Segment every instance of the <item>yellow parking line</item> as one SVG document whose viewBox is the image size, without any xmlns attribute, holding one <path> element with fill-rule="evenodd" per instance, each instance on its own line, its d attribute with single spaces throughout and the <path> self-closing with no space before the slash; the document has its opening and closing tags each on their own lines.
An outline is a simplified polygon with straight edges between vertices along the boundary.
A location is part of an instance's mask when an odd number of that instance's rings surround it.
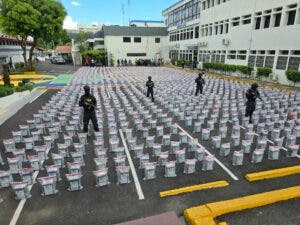
<svg viewBox="0 0 300 225">
<path fill-rule="evenodd" d="M 239 198 L 228 200 L 211 203 L 195 207 L 189 208 L 184 211 L 184 216 L 189 225 L 216 225 L 214 218 L 225 214 L 234 212 L 258 207 L 282 201 L 300 197 L 300 186 L 293 187 L 252 195 Z"/>
<path fill-rule="evenodd" d="M 265 171 L 254 173 L 248 174 L 245 176 L 247 180 L 251 182 L 260 180 L 269 179 L 286 176 L 300 173 L 300 166 L 291 166 L 293 167 L 288 167 L 277 169 Z"/>
<path fill-rule="evenodd" d="M 225 187 L 229 185 L 229 183 L 225 181 L 216 181 L 218 182 L 214 182 L 202 184 L 185 187 L 177 189 L 170 190 L 166 191 L 160 192 L 160 197 L 164 197 L 169 196 L 181 194 L 190 192 L 202 190 L 216 188 Z"/>
</svg>

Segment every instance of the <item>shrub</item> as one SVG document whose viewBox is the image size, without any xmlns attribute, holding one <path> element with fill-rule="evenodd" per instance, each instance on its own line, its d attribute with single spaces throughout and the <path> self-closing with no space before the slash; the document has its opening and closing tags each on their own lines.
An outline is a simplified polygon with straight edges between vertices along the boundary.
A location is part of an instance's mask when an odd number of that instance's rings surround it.
<svg viewBox="0 0 300 225">
<path fill-rule="evenodd" d="M 0 86 L 0 97 L 4 97 L 10 95 L 14 93 L 14 89 L 12 87 L 8 86 Z"/>
<path fill-rule="evenodd" d="M 23 86 L 18 86 L 16 87 L 15 88 L 15 92 L 21 92 L 26 91 L 25 87 Z"/>
<path fill-rule="evenodd" d="M 257 70 L 257 76 L 261 77 L 265 76 L 263 77 L 270 77 L 268 76 L 272 73 L 272 69 L 271 68 L 263 67 L 258 67 Z"/>
<path fill-rule="evenodd" d="M 15 68 L 18 69 L 23 69 L 25 66 L 24 62 L 18 62 L 14 64 Z"/>
<path fill-rule="evenodd" d="M 247 75 L 251 75 L 251 72 L 255 69 L 252 67 L 239 65 L 237 67 L 236 65 L 238 72 L 239 70 L 242 74 Z"/>
<path fill-rule="evenodd" d="M 34 83 L 30 82 L 29 82 L 25 84 L 24 85 L 25 90 L 27 90 L 32 91 L 34 88 Z"/>
<path fill-rule="evenodd" d="M 287 70 L 286 73 L 285 73 L 288 80 L 294 82 L 294 84 L 297 84 L 295 83 L 300 82 L 300 71 L 294 70 Z"/>
<path fill-rule="evenodd" d="M 176 59 L 172 59 L 171 62 L 172 65 L 175 65 L 176 61 Z"/>
<path fill-rule="evenodd" d="M 26 72 L 32 72 L 36 71 L 36 68 L 33 66 L 26 66 L 24 70 Z"/>
</svg>

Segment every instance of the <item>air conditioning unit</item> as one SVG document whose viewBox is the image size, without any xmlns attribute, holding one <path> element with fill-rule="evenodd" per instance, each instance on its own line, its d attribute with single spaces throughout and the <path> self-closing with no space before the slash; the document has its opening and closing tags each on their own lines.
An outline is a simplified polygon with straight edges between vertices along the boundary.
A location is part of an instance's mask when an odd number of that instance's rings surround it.
<svg viewBox="0 0 300 225">
<path fill-rule="evenodd" d="M 230 44 L 230 40 L 228 39 L 222 39 L 223 46 L 224 45 L 229 45 Z"/>
<path fill-rule="evenodd" d="M 175 44 L 175 48 L 178 49 L 180 48 L 180 44 Z"/>
<path fill-rule="evenodd" d="M 208 43 L 206 42 L 199 42 L 198 46 L 199 44 L 199 47 L 207 47 L 208 45 Z"/>
</svg>

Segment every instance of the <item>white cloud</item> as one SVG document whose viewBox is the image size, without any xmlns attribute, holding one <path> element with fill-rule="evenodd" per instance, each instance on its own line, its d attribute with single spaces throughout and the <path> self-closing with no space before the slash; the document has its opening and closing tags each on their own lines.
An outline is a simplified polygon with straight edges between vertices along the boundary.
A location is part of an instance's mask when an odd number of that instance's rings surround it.
<svg viewBox="0 0 300 225">
<path fill-rule="evenodd" d="M 71 18 L 70 16 L 66 16 L 63 24 L 63 28 L 66 29 L 73 30 L 77 29 L 77 27 L 78 23 Z"/>
<path fill-rule="evenodd" d="M 76 1 L 72 1 L 71 4 L 72 5 L 76 7 L 81 5 L 80 4 L 80 3 Z"/>
</svg>

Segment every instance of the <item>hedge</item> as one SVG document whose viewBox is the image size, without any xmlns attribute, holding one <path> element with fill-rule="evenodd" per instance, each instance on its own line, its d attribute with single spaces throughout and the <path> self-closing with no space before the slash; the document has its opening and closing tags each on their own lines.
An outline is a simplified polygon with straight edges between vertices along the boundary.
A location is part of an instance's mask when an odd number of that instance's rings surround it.
<svg viewBox="0 0 300 225">
<path fill-rule="evenodd" d="M 24 62 L 18 62 L 14 64 L 16 70 L 17 69 L 23 69 L 25 66 Z"/>
<path fill-rule="evenodd" d="M 172 59 L 171 62 L 173 65 L 182 66 L 182 64 L 183 62 L 185 66 L 189 66 L 190 65 L 190 61 L 186 60 L 180 60 Z"/>
<path fill-rule="evenodd" d="M 263 67 L 258 67 L 257 70 L 257 76 L 262 77 L 262 76 L 266 77 L 270 77 L 268 76 L 272 73 L 272 69 L 271 68 Z"/>
<path fill-rule="evenodd" d="M 300 82 L 300 71 L 294 70 L 287 70 L 286 73 L 285 73 L 288 80 L 294 82 L 294 84 L 298 82 Z"/>
<path fill-rule="evenodd" d="M 5 86 L 1 85 L 0 88 L 0 97 L 4 97 L 10 95 L 14 93 L 14 88 L 10 86 Z"/>
<path fill-rule="evenodd" d="M 203 64 L 203 68 L 207 70 L 210 69 L 217 70 L 225 72 L 232 72 L 239 71 L 244 74 L 247 75 L 251 75 L 252 70 L 253 72 L 253 67 L 238 65 L 225 64 L 219 63 L 204 62 Z"/>
</svg>

